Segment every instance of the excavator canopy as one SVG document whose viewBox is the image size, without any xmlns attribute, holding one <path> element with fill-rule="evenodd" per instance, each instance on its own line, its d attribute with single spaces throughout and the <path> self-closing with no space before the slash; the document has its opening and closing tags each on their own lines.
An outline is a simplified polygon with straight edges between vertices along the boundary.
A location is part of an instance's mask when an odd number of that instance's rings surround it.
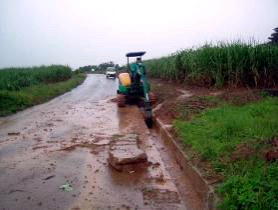
<svg viewBox="0 0 278 210">
<path fill-rule="evenodd" d="M 126 54 L 126 57 L 138 57 L 142 56 L 147 52 L 142 51 L 140 52 L 130 52 Z"/>
</svg>

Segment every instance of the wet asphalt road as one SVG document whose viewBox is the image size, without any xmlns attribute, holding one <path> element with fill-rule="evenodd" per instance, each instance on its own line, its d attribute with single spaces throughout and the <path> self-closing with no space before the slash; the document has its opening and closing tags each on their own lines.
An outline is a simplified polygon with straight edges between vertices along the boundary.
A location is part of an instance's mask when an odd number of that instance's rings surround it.
<svg viewBox="0 0 278 210">
<path fill-rule="evenodd" d="M 111 100 L 116 96 L 117 80 L 106 79 L 104 75 L 88 75 L 84 83 L 71 91 L 44 104 L 33 107 L 8 117 L 0 118 L 0 209 L 186 209 L 184 201 L 181 197 L 173 180 L 164 164 L 158 148 L 154 142 L 157 136 L 146 127 L 139 109 L 135 106 L 118 109 L 115 103 Z M 123 135 L 129 133 L 139 133 L 140 146 L 148 155 L 148 166 L 131 171 L 119 172 L 109 166 L 107 160 L 109 143 L 114 135 Z M 68 192 L 58 188 L 65 183 L 69 183 L 73 189 Z"/>
</svg>

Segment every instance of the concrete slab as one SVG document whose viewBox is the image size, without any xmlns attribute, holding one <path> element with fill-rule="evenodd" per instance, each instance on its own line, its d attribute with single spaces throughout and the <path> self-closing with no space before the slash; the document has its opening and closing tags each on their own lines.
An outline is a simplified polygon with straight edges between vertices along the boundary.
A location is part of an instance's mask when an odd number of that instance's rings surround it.
<svg viewBox="0 0 278 210">
<path fill-rule="evenodd" d="M 124 165 L 128 165 L 133 164 L 146 162 L 147 160 L 147 156 L 145 152 L 141 149 L 138 146 L 138 135 L 136 134 L 128 134 L 124 136 L 117 136 L 112 140 L 110 144 L 109 155 L 108 161 L 112 167 L 118 170 L 122 170 Z"/>
</svg>

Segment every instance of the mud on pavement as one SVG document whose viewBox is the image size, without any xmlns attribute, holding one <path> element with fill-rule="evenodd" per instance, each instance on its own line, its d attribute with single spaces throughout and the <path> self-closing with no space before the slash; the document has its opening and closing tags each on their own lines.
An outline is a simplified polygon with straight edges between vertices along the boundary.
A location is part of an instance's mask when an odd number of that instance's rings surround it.
<svg viewBox="0 0 278 210">
<path fill-rule="evenodd" d="M 119 109 L 111 100 L 115 95 L 118 81 L 105 79 L 105 75 L 89 75 L 84 83 L 70 92 L 56 98 L 45 104 L 39 105 L 8 117 L 0 118 L 0 209 L 188 209 L 201 209 L 198 201 L 193 205 L 186 203 L 187 199 L 179 191 L 175 182 L 164 162 L 160 152 L 163 146 L 157 146 L 157 137 L 155 133 L 147 129 L 139 109 L 135 105 Z M 131 134 L 137 137 L 132 144 L 136 145 L 142 159 L 137 163 L 131 164 L 124 170 L 117 170 L 109 164 L 109 153 L 115 142 L 120 136 L 126 136 Z M 130 145 L 118 148 L 129 152 Z"/>
</svg>

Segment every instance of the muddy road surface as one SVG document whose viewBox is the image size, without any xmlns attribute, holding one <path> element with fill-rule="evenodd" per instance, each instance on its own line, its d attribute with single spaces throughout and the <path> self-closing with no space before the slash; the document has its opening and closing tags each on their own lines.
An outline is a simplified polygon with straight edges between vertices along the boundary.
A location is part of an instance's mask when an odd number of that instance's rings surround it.
<svg viewBox="0 0 278 210">
<path fill-rule="evenodd" d="M 0 209 L 7 209 L 202 209 L 198 202 L 194 202 L 194 196 L 184 187 L 180 192 L 179 187 L 184 183 L 177 184 L 177 178 L 170 173 L 172 167 L 178 167 L 172 161 L 160 152 L 168 149 L 159 143 L 158 137 L 154 131 L 147 129 L 139 110 L 135 105 L 119 109 L 113 101 L 117 88 L 117 80 L 107 80 L 104 75 L 88 75 L 84 83 L 73 90 L 44 104 L 33 107 L 8 117 L 0 118 Z M 123 171 L 116 170 L 109 165 L 108 160 L 110 142 L 117 137 L 131 134 L 138 134 L 138 145 L 147 155 L 148 161 Z M 191 204 L 185 203 L 191 199 Z"/>
</svg>

